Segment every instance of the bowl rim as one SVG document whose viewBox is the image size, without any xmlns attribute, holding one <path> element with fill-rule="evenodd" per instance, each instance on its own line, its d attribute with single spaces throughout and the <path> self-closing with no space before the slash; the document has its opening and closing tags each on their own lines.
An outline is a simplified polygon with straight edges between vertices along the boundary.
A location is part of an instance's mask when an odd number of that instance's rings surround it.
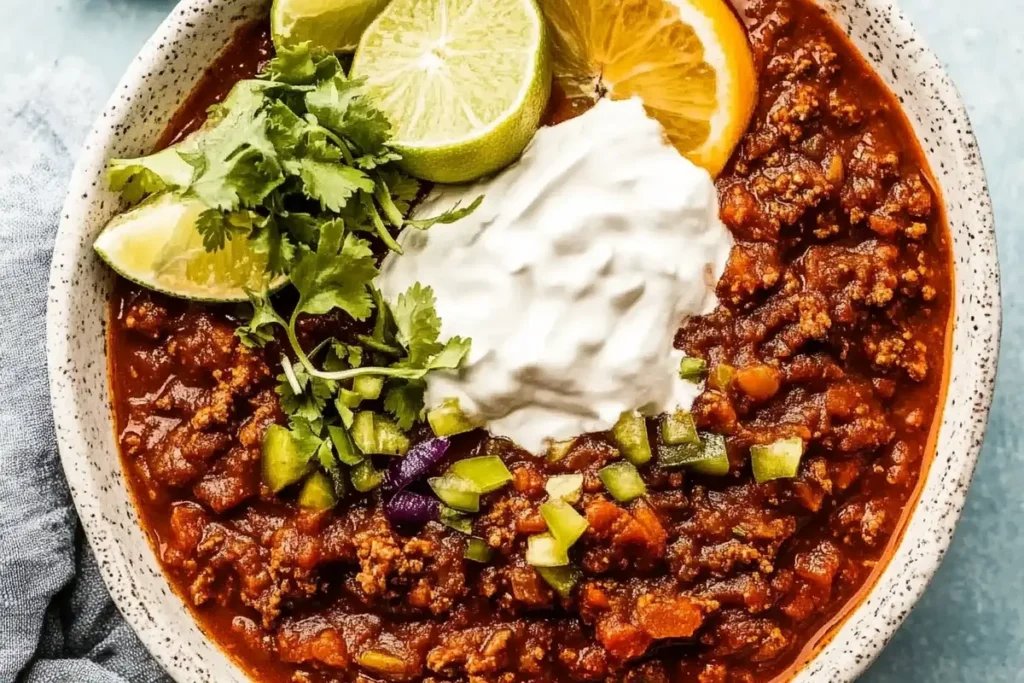
<svg viewBox="0 0 1024 683">
<path fill-rule="evenodd" d="M 860 602 L 848 609 L 829 637 L 795 670 L 793 681 L 808 682 L 822 674 L 811 669 L 823 660 L 829 663 L 832 680 L 852 681 L 868 667 L 893 636 L 929 584 L 946 553 L 962 511 L 981 449 L 995 386 L 1002 315 L 993 208 L 975 136 L 964 103 L 944 67 L 893 0 L 865 0 L 868 9 L 882 14 L 900 38 L 916 43 L 920 66 L 939 76 L 936 86 L 943 104 L 960 123 L 956 134 L 962 153 L 974 163 L 964 179 L 964 190 L 975 195 L 975 219 L 970 222 L 984 248 L 971 265 L 981 265 L 986 288 L 982 293 L 991 315 L 974 320 L 984 338 L 991 339 L 992 351 L 977 368 L 978 375 L 973 394 L 974 418 L 963 426 L 972 445 L 952 461 L 955 466 L 940 499 L 945 513 L 931 528 L 942 534 L 923 550 L 919 548 L 916 560 L 926 563 L 898 595 L 882 594 L 883 583 L 908 563 L 899 555 L 926 499 L 926 483 L 935 473 L 933 468 L 923 475 L 918 498 L 914 501 L 883 571 L 866 587 Z M 96 189 L 95 165 L 113 143 L 118 128 L 127 126 L 130 109 L 123 96 L 141 94 L 145 76 L 166 57 L 180 38 L 177 18 L 197 12 L 200 6 L 210 7 L 209 0 L 181 0 L 156 30 L 131 63 L 90 132 L 74 168 L 57 235 L 50 272 L 46 344 L 51 400 L 62 466 L 69 481 L 74 474 L 73 464 L 87 470 L 89 456 L 71 436 L 79 414 L 61 409 L 70 402 L 73 385 L 65 381 L 72 358 L 72 344 L 65 333 L 70 288 L 76 285 L 66 277 L 75 251 L 66 246 L 81 229 L 89 208 L 84 198 Z M 195 671 L 182 662 L 144 618 L 145 611 L 130 609 L 129 596 L 116 590 L 118 574 L 102 563 L 99 571 L 118 608 L 150 652 L 171 676 L 182 683 L 200 680 Z M 95 515 L 79 516 L 90 545 L 113 542 L 108 526 L 115 523 Z M 71 488 L 77 511 L 95 493 L 90 488 Z M 853 622 L 868 620 L 870 634 L 850 637 Z M 864 45 L 853 39 L 859 50 L 877 73 L 877 64 Z M 941 424 L 946 423 L 952 386 L 944 400 Z M 109 404 L 109 385 L 103 387 L 104 404 Z M 826 7 L 841 0 L 813 0 Z M 951 344 L 949 362 L 959 353 Z"/>
</svg>

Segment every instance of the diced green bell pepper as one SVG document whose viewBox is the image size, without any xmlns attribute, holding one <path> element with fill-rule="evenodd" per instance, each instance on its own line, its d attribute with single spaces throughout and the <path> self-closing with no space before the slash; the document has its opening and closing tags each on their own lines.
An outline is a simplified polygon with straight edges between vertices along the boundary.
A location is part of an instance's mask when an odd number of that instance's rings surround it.
<svg viewBox="0 0 1024 683">
<path fill-rule="evenodd" d="M 681 410 L 674 413 L 664 415 L 661 421 L 662 442 L 668 445 L 693 444 L 699 443 L 699 438 L 694 420 L 691 414 Z"/>
<path fill-rule="evenodd" d="M 349 475 L 351 483 L 356 490 L 363 493 L 373 490 L 381 484 L 383 480 L 383 473 L 375 469 L 371 461 L 367 459 L 352 468 Z"/>
<path fill-rule="evenodd" d="M 480 493 L 488 493 L 499 489 L 512 480 L 512 475 L 500 457 L 491 455 L 469 458 L 457 461 L 451 467 L 449 471 L 474 483 Z"/>
<path fill-rule="evenodd" d="M 650 461 L 652 457 L 652 452 L 648 436 L 645 417 L 634 411 L 628 411 L 621 414 L 612 431 L 612 436 L 625 458 L 631 463 L 638 466 Z"/>
<path fill-rule="evenodd" d="M 680 362 L 679 373 L 680 378 L 686 381 L 696 383 L 703 379 L 707 373 L 707 363 L 703 359 L 691 357 L 683 357 Z"/>
<path fill-rule="evenodd" d="M 493 550 L 484 539 L 476 537 L 472 537 L 468 539 L 467 546 L 464 554 L 465 558 L 478 563 L 486 563 L 490 561 L 493 555 Z"/>
<path fill-rule="evenodd" d="M 552 500 L 541 504 L 540 511 L 546 523 L 550 532 L 565 548 L 569 548 L 579 539 L 589 526 L 587 520 L 569 504 L 561 500 Z"/>
<path fill-rule="evenodd" d="M 755 445 L 750 448 L 752 468 L 755 480 L 760 483 L 778 479 L 795 478 L 797 475 L 804 450 L 804 441 L 798 437 L 785 438 L 766 445 Z"/>
<path fill-rule="evenodd" d="M 442 504 L 441 506 L 439 518 L 440 523 L 450 528 L 466 535 L 471 535 L 473 530 L 472 524 L 473 524 L 472 518 L 468 515 Z"/>
<path fill-rule="evenodd" d="M 599 470 L 598 475 L 604 485 L 611 495 L 619 502 L 628 502 L 646 494 L 646 486 L 635 466 L 628 462 L 616 462 Z"/>
<path fill-rule="evenodd" d="M 527 540 L 526 562 L 530 565 L 536 567 L 556 567 L 568 565 L 567 547 L 560 542 L 550 533 L 531 535 Z"/>
<path fill-rule="evenodd" d="M 573 589 L 578 582 L 581 576 L 579 570 L 572 566 L 544 567 L 537 566 L 535 569 L 546 582 L 562 597 L 569 597 Z"/>
<path fill-rule="evenodd" d="M 352 390 L 366 400 L 375 400 L 379 398 L 383 389 L 384 379 L 379 376 L 363 375 L 353 379 Z"/>
<path fill-rule="evenodd" d="M 262 441 L 261 466 L 262 480 L 275 494 L 302 479 L 311 469 L 309 458 L 300 454 L 288 428 L 275 424 L 269 426 Z"/>
<path fill-rule="evenodd" d="M 328 427 L 329 435 L 337 453 L 338 459 L 344 464 L 350 466 L 355 466 L 365 460 L 366 456 L 358 451 L 347 431 L 341 426 L 332 425 Z"/>
<path fill-rule="evenodd" d="M 319 471 L 314 471 L 304 482 L 298 497 L 298 503 L 302 507 L 314 510 L 325 510 L 333 508 L 337 503 L 333 482 L 327 475 Z"/>
<path fill-rule="evenodd" d="M 480 424 L 470 418 L 463 412 L 457 399 L 446 399 L 438 406 L 429 410 L 427 414 L 427 421 L 435 435 L 439 437 L 450 436 L 468 432 L 478 428 Z"/>
<path fill-rule="evenodd" d="M 364 454 L 389 455 L 404 455 L 408 450 L 410 443 L 409 439 L 395 423 L 387 418 L 371 411 L 361 411 L 355 415 L 351 433 L 352 438 L 355 444 Z"/>
<path fill-rule="evenodd" d="M 479 512 L 480 490 L 473 482 L 465 478 L 450 472 L 441 477 L 435 477 L 428 479 L 428 483 L 440 500 L 450 507 L 460 511 L 471 512 Z"/>
</svg>

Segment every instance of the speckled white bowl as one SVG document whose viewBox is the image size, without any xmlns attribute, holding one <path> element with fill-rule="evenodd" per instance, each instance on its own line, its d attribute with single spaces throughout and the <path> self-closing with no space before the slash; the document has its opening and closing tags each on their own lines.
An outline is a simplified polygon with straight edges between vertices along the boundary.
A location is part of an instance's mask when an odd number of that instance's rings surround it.
<svg viewBox="0 0 1024 683">
<path fill-rule="evenodd" d="M 135 59 L 93 129 L 75 169 L 54 250 L 48 309 L 48 354 L 53 409 L 62 460 L 80 517 L 114 600 L 158 660 L 179 683 L 241 683 L 248 678 L 201 631 L 178 596 L 171 591 L 140 527 L 122 475 L 108 399 L 106 340 L 107 304 L 113 277 L 92 251 L 91 243 L 119 204 L 106 187 L 102 170 L 107 158 L 148 153 L 172 114 L 240 23 L 259 15 L 269 3 L 262 0 L 185 0 L 175 9 Z M 891 0 L 818 0 L 854 40 L 903 103 L 943 188 L 954 245 L 957 295 L 951 382 L 937 452 L 918 504 L 895 555 L 866 598 L 795 679 L 799 681 L 852 681 L 879 653 L 925 589 L 947 549 L 963 505 L 982 440 L 992 394 L 998 351 L 1000 319 L 999 281 L 992 213 L 978 149 L 962 102 L 944 70 Z"/>
</svg>

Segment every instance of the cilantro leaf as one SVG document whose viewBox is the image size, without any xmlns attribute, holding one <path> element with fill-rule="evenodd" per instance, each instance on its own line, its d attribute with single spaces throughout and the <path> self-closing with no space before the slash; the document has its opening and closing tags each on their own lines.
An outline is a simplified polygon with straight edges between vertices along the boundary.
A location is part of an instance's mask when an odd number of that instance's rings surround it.
<svg viewBox="0 0 1024 683">
<path fill-rule="evenodd" d="M 177 190 L 188 186 L 192 181 L 194 170 L 192 166 L 180 156 L 175 148 L 169 148 L 151 155 L 134 159 L 114 159 L 109 162 L 107 168 L 107 178 L 112 190 L 121 192 L 124 200 L 130 204 L 136 204 L 148 195 L 167 190 Z"/>
<path fill-rule="evenodd" d="M 308 460 L 313 459 L 324 440 L 319 434 L 321 430 L 319 427 L 315 427 L 301 417 L 296 417 L 291 420 L 291 436 L 296 447 L 300 455 Z"/>
<path fill-rule="evenodd" d="M 436 302 L 434 293 L 431 287 L 425 287 L 416 282 L 404 293 L 399 295 L 391 310 L 398 332 L 398 339 L 408 352 L 407 367 L 422 367 L 428 358 L 443 348 L 437 341 L 440 333 L 441 321 L 437 315 L 435 306 Z"/>
<path fill-rule="evenodd" d="M 374 187 L 372 180 L 364 173 L 356 168 L 309 158 L 304 158 L 287 164 L 289 172 L 300 177 L 304 184 L 304 192 L 309 198 L 319 201 L 323 208 L 336 212 L 345 206 L 350 198 L 358 191 L 372 192 Z"/>
<path fill-rule="evenodd" d="M 275 337 L 271 327 L 276 324 L 286 329 L 286 323 L 275 311 L 269 299 L 269 293 L 265 289 L 260 293 L 250 290 L 245 291 L 253 308 L 253 312 L 247 323 L 236 329 L 236 334 L 244 345 L 250 348 L 261 348 Z"/>
<path fill-rule="evenodd" d="M 264 68 L 260 78 L 294 85 L 309 85 L 316 79 L 316 65 L 311 47 L 311 42 L 307 41 L 293 46 L 283 45 L 276 48 L 275 55 Z"/>
<path fill-rule="evenodd" d="M 305 101 L 308 111 L 315 116 L 320 124 L 336 134 L 351 141 L 364 155 L 375 155 L 383 152 L 391 130 L 391 125 L 386 116 L 372 104 L 365 94 L 363 80 L 346 80 L 339 75 L 318 84 L 314 90 L 306 94 Z"/>
<path fill-rule="evenodd" d="M 410 429 L 416 421 L 421 418 L 425 406 L 424 397 L 426 385 L 422 380 L 412 380 L 407 382 L 403 382 L 389 389 L 384 399 L 384 407 L 395 419 L 399 427 L 404 430 Z"/>
<path fill-rule="evenodd" d="M 332 399 L 337 389 L 336 382 L 311 376 L 300 363 L 291 368 L 302 392 L 296 393 L 285 373 L 276 377 L 279 382 L 276 391 L 280 397 L 281 408 L 289 418 L 302 420 L 318 431 L 322 423 L 323 413 L 328 401 Z"/>
<path fill-rule="evenodd" d="M 333 77 L 342 72 L 341 65 L 336 56 L 322 48 L 312 46 L 311 42 L 307 41 L 296 45 L 277 47 L 275 56 L 265 67 L 259 78 L 299 86 L 312 84 L 317 81 Z"/>
<path fill-rule="evenodd" d="M 254 253 L 267 255 L 267 273 L 272 276 L 286 274 L 290 269 L 296 253 L 295 246 L 288 234 L 281 231 L 274 217 L 270 216 L 260 223 L 261 228 L 256 237 L 252 239 L 251 247 Z"/>
<path fill-rule="evenodd" d="M 324 314 L 339 308 L 358 320 L 366 319 L 372 311 L 372 301 L 369 286 L 378 272 L 375 259 L 367 241 L 345 232 L 342 220 L 332 220 L 321 226 L 317 252 L 306 249 L 300 249 L 301 255 L 291 273 L 291 280 L 301 296 L 292 316 L 292 325 L 299 313 Z"/>
</svg>

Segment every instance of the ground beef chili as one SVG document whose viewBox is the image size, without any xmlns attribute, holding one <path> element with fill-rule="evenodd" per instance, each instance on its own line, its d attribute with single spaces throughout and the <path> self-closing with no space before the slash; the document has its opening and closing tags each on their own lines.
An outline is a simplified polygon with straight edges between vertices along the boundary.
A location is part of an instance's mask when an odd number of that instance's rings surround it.
<svg viewBox="0 0 1024 683">
<path fill-rule="evenodd" d="M 260 488 L 260 441 L 268 425 L 285 421 L 274 390 L 280 346 L 254 352 L 237 343 L 233 308 L 179 303 L 119 281 L 113 304 L 111 334 L 113 387 L 125 470 L 166 572 L 207 630 L 260 681 L 304 683 L 367 679 L 450 681 L 692 681 L 718 683 L 765 681 L 784 674 L 806 657 L 871 581 L 916 493 L 941 397 L 951 296 L 951 262 L 941 206 L 913 135 L 896 102 L 834 26 L 806 0 L 754 0 L 745 8 L 760 79 L 760 100 L 749 131 L 718 183 L 722 216 L 738 241 L 718 288 L 720 309 L 682 325 L 676 344 L 691 355 L 736 368 L 732 382 L 705 390 L 693 409 L 700 427 L 727 435 L 732 472 L 722 479 L 648 468 L 648 497 L 623 506 L 608 499 L 595 473 L 615 455 L 602 436 L 583 437 L 563 461 L 550 465 L 500 441 L 470 434 L 455 439 L 455 457 L 486 452 L 502 454 L 515 477 L 509 488 L 488 495 L 473 532 L 498 550 L 485 566 L 463 560 L 464 538 L 442 526 L 396 529 L 383 516 L 379 494 L 346 498 L 335 511 L 313 514 Z M 545 530 L 538 509 L 547 473 L 584 472 L 583 512 L 591 525 L 572 557 L 585 576 L 569 599 L 560 599 L 522 558 L 525 536 Z M 170 126 L 165 144 L 201 123 L 203 110 L 240 78 L 252 75 L 271 50 L 264 26 L 245 29 Z M 790 436 L 802 436 L 808 447 L 797 479 L 757 485 L 750 474 L 748 446 Z M 350 334 L 344 322 L 331 317 L 303 321 L 305 341 Z M 384 672 L 359 667 L 369 651 L 391 656 Z"/>
</svg>

